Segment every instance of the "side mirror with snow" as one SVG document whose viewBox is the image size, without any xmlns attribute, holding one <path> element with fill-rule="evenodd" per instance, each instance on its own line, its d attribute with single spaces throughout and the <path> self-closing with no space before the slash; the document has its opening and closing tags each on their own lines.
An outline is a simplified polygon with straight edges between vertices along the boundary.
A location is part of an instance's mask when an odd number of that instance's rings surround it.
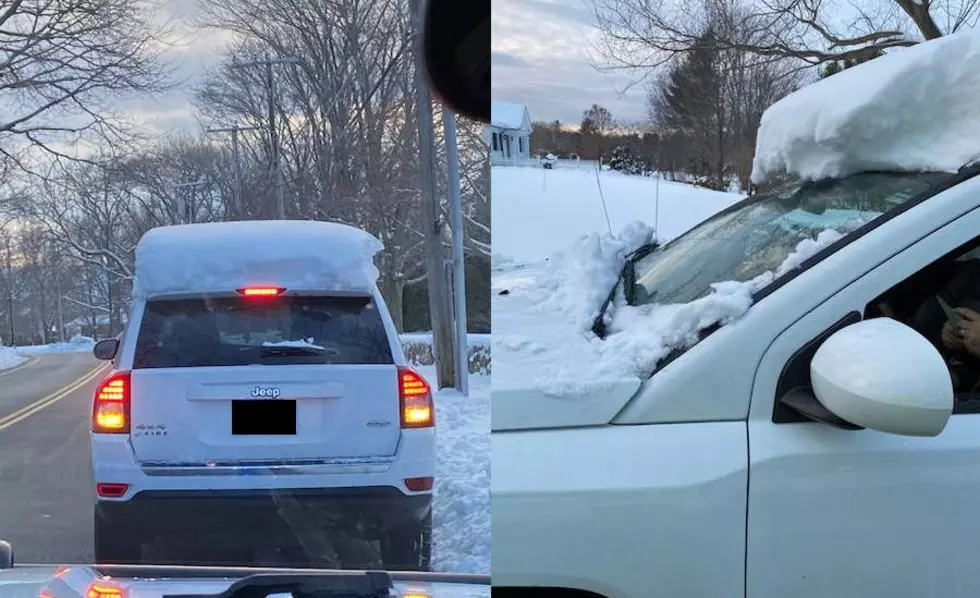
<svg viewBox="0 0 980 598">
<path fill-rule="evenodd" d="M 114 359 L 119 346 L 119 342 L 116 338 L 98 341 L 94 346 L 93 351 L 94 356 L 98 359 L 108 361 Z"/>
<path fill-rule="evenodd" d="M 935 436 L 941 433 L 952 413 L 954 396 L 950 373 L 942 357 L 931 343 L 912 329 L 890 318 L 875 318 L 850 325 L 834 333 L 819 347 L 810 364 L 811 382 L 814 394 L 821 405 L 834 415 L 854 425 L 889 433 L 910 436 Z"/>
</svg>

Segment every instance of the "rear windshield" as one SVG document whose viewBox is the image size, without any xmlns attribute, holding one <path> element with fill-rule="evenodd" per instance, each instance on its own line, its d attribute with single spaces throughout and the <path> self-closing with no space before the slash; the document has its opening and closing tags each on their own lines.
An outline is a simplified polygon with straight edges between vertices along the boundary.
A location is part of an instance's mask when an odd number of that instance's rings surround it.
<svg viewBox="0 0 980 598">
<path fill-rule="evenodd" d="M 325 297 L 292 296 L 258 299 L 233 297 L 148 301 L 140 328 L 134 359 L 135 369 L 218 366 L 312 364 L 392 364 L 393 358 L 382 319 L 372 300 L 367 297 Z"/>
</svg>

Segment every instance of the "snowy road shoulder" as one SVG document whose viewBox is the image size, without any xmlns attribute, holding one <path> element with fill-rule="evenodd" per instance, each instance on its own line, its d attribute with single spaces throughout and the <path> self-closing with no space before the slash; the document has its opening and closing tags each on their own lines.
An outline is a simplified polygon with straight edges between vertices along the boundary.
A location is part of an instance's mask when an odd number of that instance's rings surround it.
<svg viewBox="0 0 980 598">
<path fill-rule="evenodd" d="M 11 348 L 3 346 L 0 346 L 0 371 L 7 370 L 21 365 L 28 359 Z"/>
<path fill-rule="evenodd" d="M 453 389 L 445 389 L 435 393 L 437 446 L 436 482 L 433 509 L 433 570 L 443 572 L 489 574 L 491 569 L 490 450 L 491 379 L 489 375 L 469 374 L 470 396 L 463 396 Z M 431 333 L 400 334 L 403 343 L 432 344 Z M 435 389 L 437 380 L 434 366 L 415 364 L 416 368 Z M 469 334 L 470 349 L 489 345 L 489 335 Z"/>
</svg>

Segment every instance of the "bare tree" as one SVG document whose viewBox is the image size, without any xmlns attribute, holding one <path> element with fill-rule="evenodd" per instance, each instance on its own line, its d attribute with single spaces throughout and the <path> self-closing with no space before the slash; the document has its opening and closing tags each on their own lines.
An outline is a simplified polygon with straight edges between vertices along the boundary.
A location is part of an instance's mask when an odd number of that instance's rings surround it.
<svg viewBox="0 0 980 598">
<path fill-rule="evenodd" d="M 166 71 L 159 58 L 164 43 L 157 37 L 164 32 L 154 27 L 152 6 L 143 0 L 9 0 L 0 5 L 0 100 L 4 107 L 0 121 L 0 155 L 24 171 L 31 171 L 30 152 L 38 149 L 50 156 L 78 158 L 79 154 L 70 148 L 73 143 L 89 136 L 117 143 L 128 136 L 122 122 L 111 115 L 106 100 L 128 94 L 153 92 L 164 88 Z"/>
<path fill-rule="evenodd" d="M 719 13 L 730 21 L 730 26 L 718 29 L 720 48 L 735 50 L 770 59 L 792 59 L 809 66 L 835 61 L 868 59 L 890 48 L 908 46 L 974 25 L 980 15 L 980 3 L 976 0 L 858 0 L 845 7 L 827 0 L 703 0 L 694 4 L 677 0 L 590 0 L 601 34 L 597 47 L 605 69 L 641 69 L 644 74 L 695 47 L 706 22 L 717 22 Z"/>
</svg>

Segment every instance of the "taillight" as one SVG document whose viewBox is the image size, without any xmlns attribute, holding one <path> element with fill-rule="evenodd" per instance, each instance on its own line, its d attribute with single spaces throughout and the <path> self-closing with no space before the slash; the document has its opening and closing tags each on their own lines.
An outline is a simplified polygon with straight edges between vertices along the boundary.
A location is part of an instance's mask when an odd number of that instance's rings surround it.
<svg viewBox="0 0 980 598">
<path fill-rule="evenodd" d="M 245 288 L 237 289 L 237 292 L 242 295 L 248 297 L 263 297 L 278 296 L 285 292 L 286 288 L 268 287 L 249 287 Z"/>
<path fill-rule="evenodd" d="M 124 589 L 103 581 L 96 581 L 91 583 L 86 593 L 86 598 L 125 598 L 126 592 L 125 594 Z"/>
<path fill-rule="evenodd" d="M 97 483 L 97 493 L 100 498 L 120 498 L 124 496 L 129 488 L 129 484 L 117 483 Z"/>
<path fill-rule="evenodd" d="M 130 427 L 131 381 L 129 372 L 119 372 L 109 377 L 101 383 L 96 391 L 93 409 L 92 431 L 98 433 L 130 433 Z"/>
<path fill-rule="evenodd" d="M 430 387 L 424 378 L 413 369 L 406 367 L 399 367 L 398 371 L 401 424 L 401 428 L 422 428 L 434 426 L 434 406 Z"/>
</svg>

